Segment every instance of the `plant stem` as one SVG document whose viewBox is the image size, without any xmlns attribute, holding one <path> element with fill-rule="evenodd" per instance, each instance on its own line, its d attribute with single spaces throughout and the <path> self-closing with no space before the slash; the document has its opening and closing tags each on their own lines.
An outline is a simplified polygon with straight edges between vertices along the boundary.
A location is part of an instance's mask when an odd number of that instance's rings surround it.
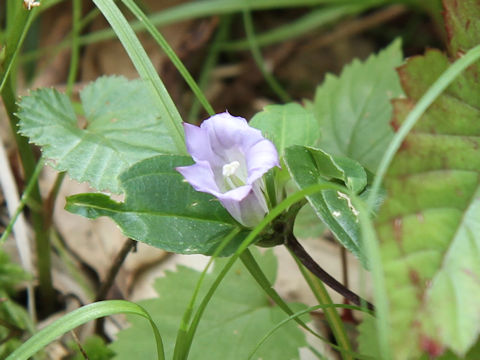
<svg viewBox="0 0 480 360">
<path fill-rule="evenodd" d="M 370 310 L 374 311 L 374 305 L 363 299 L 339 282 L 318 265 L 297 240 L 295 236 L 291 232 L 286 235 L 286 246 L 310 272 L 332 289 L 356 305 L 361 306 L 365 306 Z"/>
<path fill-rule="evenodd" d="M 117 255 L 113 263 L 109 269 L 105 280 L 102 284 L 95 298 L 95 302 L 105 300 L 108 292 L 112 286 L 115 279 L 121 267 L 127 256 L 130 252 L 136 245 L 136 241 L 129 238 L 124 243 L 121 249 Z M 103 331 L 104 318 L 99 318 L 96 323 L 95 328 L 95 332 L 102 335 Z"/>
<path fill-rule="evenodd" d="M 163 36 L 151 22 L 148 18 L 135 3 L 133 0 L 121 0 L 129 9 L 146 27 L 151 36 L 154 38 L 182 76 L 198 100 L 203 106 L 206 112 L 211 116 L 215 113 L 212 107 L 199 87 L 189 72 L 175 52 Z"/>
<path fill-rule="evenodd" d="M 208 84 L 212 70 L 217 63 L 220 52 L 220 44 L 227 39 L 229 33 L 232 17 L 229 15 L 225 15 L 221 20 L 218 30 L 208 51 L 207 57 L 203 65 L 198 82 L 200 89 L 205 90 Z M 200 110 L 201 105 L 198 99 L 194 98 L 190 111 L 188 115 L 187 119 L 189 123 L 198 123 L 199 120 L 198 117 Z"/>
<path fill-rule="evenodd" d="M 79 62 L 80 48 L 79 39 L 81 27 L 82 1 L 80 0 L 73 0 L 73 9 L 72 13 L 73 23 L 72 38 L 71 43 L 72 47 L 71 54 L 69 70 L 67 81 L 67 88 L 66 92 L 68 96 L 72 97 L 73 88 L 78 74 L 79 66 Z"/>
<path fill-rule="evenodd" d="M 250 50 L 254 59 L 256 63 L 263 75 L 266 81 L 270 87 L 279 98 L 282 102 L 286 103 L 292 100 L 288 93 L 284 90 L 282 86 L 272 74 L 269 70 L 264 60 L 259 47 L 257 43 L 254 30 L 253 21 L 250 12 L 247 10 L 243 10 L 243 19 L 248 42 L 250 46 Z"/>
<path fill-rule="evenodd" d="M 324 312 L 333 334 L 340 348 L 351 352 L 352 350 L 350 343 L 341 319 L 337 311 L 333 306 L 324 307 Z M 333 305 L 333 303 L 322 281 L 321 281 L 305 268 L 292 252 L 290 252 L 294 258 L 299 269 L 320 305 Z M 340 351 L 343 359 L 348 360 L 352 360 L 354 359 L 350 353 Z"/>
<path fill-rule="evenodd" d="M 137 242 L 135 240 L 128 238 L 124 243 L 121 249 L 117 255 L 113 263 L 109 269 L 105 280 L 99 290 L 96 296 L 95 301 L 101 301 L 106 299 L 106 296 L 111 287 L 112 286 L 116 276 L 127 256 L 130 252 L 135 246 Z"/>
<path fill-rule="evenodd" d="M 48 313 L 52 310 L 54 302 L 54 293 L 51 274 L 50 246 L 48 230 L 43 212 L 31 208 L 32 212 L 32 221 L 34 229 L 37 254 L 37 269 L 40 288 L 40 302 L 44 311 Z M 26 181 L 32 177 L 34 173 L 36 163 L 34 155 L 27 139 L 16 132 L 18 125 L 18 119 L 16 116 L 17 108 L 15 96 L 10 76 L 8 77 L 3 88 L 1 93 L 3 100 L 10 122 L 10 126 L 14 134 L 22 164 L 24 175 Z M 37 181 L 33 186 L 31 195 L 31 199 L 38 204 L 42 204 L 42 200 Z"/>
</svg>

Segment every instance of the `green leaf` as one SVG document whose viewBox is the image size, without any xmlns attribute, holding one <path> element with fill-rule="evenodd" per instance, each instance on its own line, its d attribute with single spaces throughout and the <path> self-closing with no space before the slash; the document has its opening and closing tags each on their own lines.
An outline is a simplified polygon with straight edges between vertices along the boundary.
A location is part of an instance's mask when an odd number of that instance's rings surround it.
<svg viewBox="0 0 480 360">
<path fill-rule="evenodd" d="M 320 136 L 319 126 L 312 113 L 306 110 L 298 104 L 293 103 L 282 105 L 272 105 L 266 106 L 262 112 L 256 114 L 250 121 L 250 125 L 262 131 L 263 135 L 274 143 L 281 157 L 285 149 L 293 145 L 316 145 Z"/>
<path fill-rule="evenodd" d="M 357 60 L 344 68 L 340 76 L 327 75 L 324 83 L 317 88 L 312 110 L 319 122 L 322 136 L 318 146 L 331 154 L 345 156 L 356 160 L 370 171 L 375 172 L 384 151 L 394 134 L 389 123 L 391 119 L 392 109 L 390 99 L 400 96 L 402 92 L 395 69 L 402 61 L 401 41 L 397 40 L 377 55 L 372 55 L 363 63 Z"/>
<path fill-rule="evenodd" d="M 448 347 L 458 355 L 464 355 L 477 339 L 480 331 L 479 313 L 480 283 L 480 159 L 478 151 L 480 144 L 480 110 L 477 103 L 480 98 L 480 64 L 477 63 L 466 70 L 432 105 L 407 136 L 392 162 L 384 181 L 388 196 L 378 216 L 376 227 L 380 241 L 388 298 L 391 311 L 391 349 L 398 358 L 419 358 L 421 353 L 436 356 Z M 398 128 L 416 102 L 432 84 L 450 65 L 450 59 L 440 51 L 428 50 L 424 56 L 412 58 L 398 70 L 407 98 L 395 100 L 394 123 Z M 447 28 L 449 32 L 451 53 L 458 57 L 472 45 L 480 43 L 480 33 L 470 34 L 470 27 L 478 28 L 479 18 L 474 16 L 480 12 L 480 3 L 472 0 L 460 2 L 448 0 L 444 2 Z"/>
<path fill-rule="evenodd" d="M 293 180 L 300 190 L 315 184 L 335 180 L 341 180 L 353 191 L 358 193 L 366 186 L 367 180 L 366 174 L 362 167 L 352 159 L 334 157 L 320 150 L 308 147 L 298 146 L 293 146 L 286 149 L 284 160 Z M 343 245 L 365 264 L 365 260 L 361 252 L 360 237 L 360 230 L 356 211 L 347 195 L 333 190 L 325 190 L 306 197 L 318 216 L 329 228 L 339 241 Z"/>
<path fill-rule="evenodd" d="M 93 187 L 99 190 L 109 190 L 116 193 L 121 192 L 117 178 L 120 173 L 138 161 L 159 154 L 176 152 L 176 148 L 164 125 L 163 116 L 158 110 L 154 99 L 144 81 L 139 80 L 129 81 L 122 77 L 102 77 L 84 88 L 80 94 L 84 114 L 79 116 L 75 113 L 73 105 L 67 96 L 53 89 L 41 89 L 34 91 L 28 96 L 23 97 L 20 103 L 20 132 L 42 148 L 44 156 L 50 160 L 50 165 L 60 171 L 67 171 L 70 177 L 81 182 L 86 181 Z M 86 122 L 85 126 L 78 124 L 84 116 Z"/>
<path fill-rule="evenodd" d="M 356 193 L 361 192 L 367 184 L 367 175 L 363 167 L 353 160 L 348 158 L 330 155 L 322 150 L 309 147 L 304 147 L 311 155 L 319 174 L 325 179 L 330 181 L 335 179 L 340 180 L 351 190 Z"/>
<path fill-rule="evenodd" d="M 70 212 L 90 218 L 96 218 L 100 216 L 107 216 L 116 222 L 126 236 L 131 238 L 168 251 L 187 254 L 212 254 L 224 236 L 239 227 L 238 223 L 234 220 L 215 198 L 210 195 L 196 191 L 183 178 L 174 168 L 192 164 L 192 160 L 188 157 L 171 155 L 161 155 L 137 163 L 119 177 L 121 187 L 125 192 L 125 203 L 119 203 L 102 194 L 81 194 L 68 197 L 66 208 Z M 223 255 L 231 254 L 244 236 L 246 232 L 241 232 L 224 251 Z"/>
<path fill-rule="evenodd" d="M 244 360 L 262 337 L 278 323 L 287 317 L 279 307 L 272 305 L 270 299 L 259 289 L 257 284 L 241 263 L 237 262 L 216 291 L 201 320 L 197 334 L 194 338 L 189 358 L 198 360 L 207 359 L 215 359 Z M 156 280 L 154 286 L 159 298 L 139 302 L 152 316 L 163 337 L 167 359 L 171 359 L 177 329 L 196 283 L 199 279 L 200 273 L 192 269 L 179 266 L 175 272 L 167 272 L 166 276 Z M 146 325 L 134 318 L 129 318 L 132 326 L 121 331 L 111 347 L 117 354 L 117 359 L 152 359 L 153 350 Z M 305 336 L 295 323 L 290 322 L 275 333 L 257 352 L 255 358 L 272 359 L 299 359 L 298 348 L 306 346 Z M 277 265 L 272 250 L 261 255 L 254 251 L 258 261 L 269 278 L 274 281 Z M 213 271 L 207 275 L 200 297 L 204 295 L 210 285 L 221 271 L 226 260 L 217 259 Z M 296 304 L 295 309 L 304 309 L 303 305 Z"/>
</svg>

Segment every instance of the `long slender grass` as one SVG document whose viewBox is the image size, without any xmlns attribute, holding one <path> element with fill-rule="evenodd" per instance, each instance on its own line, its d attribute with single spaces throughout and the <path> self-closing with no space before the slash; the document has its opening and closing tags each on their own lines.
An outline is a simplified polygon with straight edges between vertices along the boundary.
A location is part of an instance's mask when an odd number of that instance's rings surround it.
<svg viewBox="0 0 480 360">
<path fill-rule="evenodd" d="M 40 331 L 30 338 L 6 358 L 6 360 L 26 360 L 32 356 L 41 349 L 60 336 L 75 328 L 92 320 L 102 317 L 120 313 L 137 315 L 146 318 L 149 322 L 152 328 L 156 344 L 157 354 L 157 359 L 164 360 L 165 358 L 162 338 L 153 320 L 147 311 L 139 305 L 123 300 L 108 300 L 94 303 L 84 306 L 69 313 L 63 316 Z"/>
<path fill-rule="evenodd" d="M 292 100 L 289 94 L 285 90 L 277 79 L 273 75 L 267 65 L 262 55 L 259 47 L 256 41 L 255 33 L 254 28 L 252 17 L 248 10 L 244 10 L 243 15 L 243 19 L 246 33 L 252 55 L 264 78 L 270 87 L 279 98 L 282 101 L 286 103 Z"/>
<path fill-rule="evenodd" d="M 214 110 L 199 87 L 187 69 L 166 40 L 136 4 L 131 0 L 121 0 L 137 18 L 144 24 L 151 35 L 161 47 L 170 60 L 175 66 L 182 76 L 198 100 L 203 106 L 206 111 L 209 115 L 214 115 Z"/>
<path fill-rule="evenodd" d="M 93 0 L 96 5 L 106 18 L 117 35 L 133 63 L 141 78 L 146 80 L 150 86 L 153 94 L 158 100 L 158 104 L 162 113 L 165 115 L 164 120 L 170 136 L 177 148 L 178 154 L 186 154 L 184 139 L 183 129 L 181 125 L 182 121 L 178 110 L 149 58 L 137 37 L 125 18 L 115 3 L 109 0 Z"/>
</svg>

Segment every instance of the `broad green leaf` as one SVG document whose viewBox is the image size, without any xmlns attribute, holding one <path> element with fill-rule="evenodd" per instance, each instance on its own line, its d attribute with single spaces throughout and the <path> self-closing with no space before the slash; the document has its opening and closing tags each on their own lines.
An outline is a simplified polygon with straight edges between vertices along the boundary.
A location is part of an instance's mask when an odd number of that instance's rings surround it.
<svg viewBox="0 0 480 360">
<path fill-rule="evenodd" d="M 361 166 L 353 160 L 345 158 L 334 157 L 320 150 L 308 147 L 298 146 L 293 146 L 286 149 L 284 160 L 293 180 L 300 190 L 315 184 L 335 180 L 340 180 L 353 191 L 357 193 L 364 189 L 367 182 L 367 175 Z M 317 215 L 329 228 L 343 246 L 365 263 L 365 259 L 362 255 L 360 241 L 360 230 L 356 211 L 347 195 L 333 190 L 325 190 L 316 194 L 307 196 L 308 201 L 315 211 Z"/>
<path fill-rule="evenodd" d="M 357 60 L 344 68 L 340 76 L 327 75 L 324 83 L 317 88 L 312 110 L 320 124 L 321 138 L 318 146 L 333 155 L 339 155 L 354 159 L 374 173 L 382 156 L 394 133 L 389 123 L 391 119 L 392 109 L 390 100 L 401 95 L 402 91 L 395 70 L 402 62 L 401 42 L 397 40 L 377 55 L 372 55 L 363 63 Z"/>
<path fill-rule="evenodd" d="M 281 309 L 271 303 L 270 299 L 259 289 L 258 285 L 241 263 L 237 262 L 216 291 L 203 316 L 193 342 L 189 358 L 199 360 L 223 359 L 228 360 L 244 360 L 263 336 L 286 316 Z M 187 267 L 178 266 L 176 272 L 168 272 L 166 276 L 156 280 L 154 287 L 158 294 L 157 298 L 138 302 L 152 316 L 160 331 L 164 340 L 166 358 L 171 359 L 177 330 L 200 273 Z M 132 325 L 118 334 L 117 340 L 112 343 L 111 347 L 117 354 L 117 360 L 143 359 L 147 360 L 154 359 L 154 345 L 147 326 L 133 317 L 129 319 Z M 278 330 L 255 354 L 255 359 L 299 359 L 298 348 L 306 346 L 305 336 L 293 321 Z M 262 255 L 258 255 L 258 251 L 254 251 L 262 269 L 273 282 L 275 278 L 277 265 L 272 251 L 268 251 Z M 217 259 L 213 271 L 207 275 L 200 294 L 201 298 L 222 269 L 225 260 Z M 304 305 L 289 304 L 298 310 L 303 309 Z"/>
<path fill-rule="evenodd" d="M 70 177 L 82 182 L 86 181 L 93 187 L 99 190 L 109 190 L 115 193 L 121 193 L 117 178 L 119 174 L 135 163 L 143 159 L 164 153 L 175 153 L 176 149 L 163 123 L 163 119 L 145 82 L 140 80 L 130 81 L 122 77 L 102 77 L 84 88 L 80 94 L 83 112 L 81 115 L 75 113 L 73 105 L 67 96 L 54 89 L 39 89 L 21 99 L 19 116 L 20 120 L 20 132 L 31 139 L 30 141 L 40 146 L 45 157 L 50 160 L 50 165 L 60 171 L 67 171 Z M 80 124 L 84 120 L 86 124 Z"/>
<path fill-rule="evenodd" d="M 480 330 L 480 175 L 480 110 L 478 106 L 480 97 L 480 63 L 469 68 L 438 98 L 404 140 L 389 169 L 385 181 L 388 196 L 379 214 L 376 225 L 380 241 L 388 296 L 391 312 L 391 351 L 399 358 L 418 358 L 423 353 L 434 356 L 449 348 L 458 355 L 464 355 L 477 340 Z M 416 102 L 452 61 L 440 51 L 428 50 L 424 56 L 412 58 L 398 70 L 407 98 L 395 100 L 394 125 L 398 128 Z M 449 0 L 444 2 L 447 28 L 450 36 L 450 53 L 458 57 L 470 47 L 480 43 L 480 32 L 471 33 L 470 28 L 478 28 L 480 8 L 478 1 L 468 0 L 460 2 Z"/>
<path fill-rule="evenodd" d="M 250 121 L 250 125 L 260 130 L 265 137 L 272 140 L 281 156 L 286 148 L 293 145 L 300 145 L 313 146 L 317 144 L 320 136 L 320 132 L 318 124 L 311 112 L 308 111 L 298 104 L 293 103 L 282 105 L 270 105 L 265 107 L 263 111 L 256 114 Z"/>
<path fill-rule="evenodd" d="M 210 195 L 195 191 L 174 168 L 192 164 L 192 160 L 188 157 L 169 155 L 160 155 L 137 163 L 119 176 L 121 188 L 125 191 L 125 202 L 119 203 L 102 194 L 81 194 L 68 197 L 66 208 L 70 212 L 90 218 L 95 218 L 106 215 L 116 222 L 126 236 L 131 238 L 171 252 L 189 254 L 199 253 L 204 254 L 212 254 L 224 237 L 239 226 L 218 201 Z M 241 232 L 224 251 L 223 255 L 231 254 L 242 239 L 245 233 Z"/>
</svg>

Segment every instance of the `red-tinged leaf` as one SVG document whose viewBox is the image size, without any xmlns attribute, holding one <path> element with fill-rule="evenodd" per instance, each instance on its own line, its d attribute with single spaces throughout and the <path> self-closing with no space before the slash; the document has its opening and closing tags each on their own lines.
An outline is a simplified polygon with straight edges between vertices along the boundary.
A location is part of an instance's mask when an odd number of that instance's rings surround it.
<svg viewBox="0 0 480 360">
<path fill-rule="evenodd" d="M 475 342 L 480 331 L 480 218 L 480 90 L 479 63 L 468 68 L 434 103 L 407 136 L 392 163 L 385 180 L 388 197 L 379 213 L 376 226 L 380 241 L 390 308 L 390 338 L 392 353 L 397 359 L 420 358 L 421 354 L 437 356 L 450 349 L 458 355 L 464 355 Z M 428 50 L 425 55 L 411 58 L 398 71 L 407 98 L 394 100 L 393 128 L 398 129 L 418 100 L 455 59 L 480 42 L 480 0 L 444 0 L 445 17 L 449 38 L 449 56 L 437 50 Z"/>
</svg>

